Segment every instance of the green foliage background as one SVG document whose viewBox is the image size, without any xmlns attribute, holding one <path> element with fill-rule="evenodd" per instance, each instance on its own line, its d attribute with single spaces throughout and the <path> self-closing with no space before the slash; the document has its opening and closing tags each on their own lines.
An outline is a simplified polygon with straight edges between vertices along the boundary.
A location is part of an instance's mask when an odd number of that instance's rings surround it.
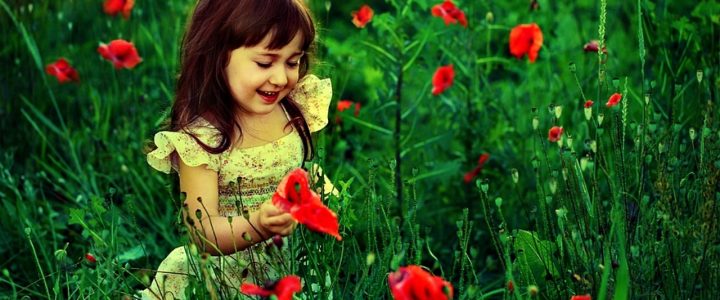
<svg viewBox="0 0 720 300">
<path fill-rule="evenodd" d="M 320 46 L 314 72 L 333 81 L 334 93 L 329 125 L 317 139 L 319 161 L 344 194 L 329 204 L 341 214 L 343 244 L 301 230 L 297 251 L 317 256 L 311 270 L 296 269 L 306 281 L 305 298 L 388 299 L 387 273 L 404 264 L 421 264 L 454 283 L 458 299 L 531 297 L 528 286 L 537 286 L 543 299 L 567 298 L 577 294 L 592 294 L 598 298 L 718 298 L 720 245 L 717 219 L 719 188 L 718 80 L 720 5 L 715 1 L 539 1 L 539 10 L 531 10 L 528 1 L 454 1 L 467 15 L 469 26 L 449 25 L 429 13 L 438 0 L 390 1 L 308 1 L 319 24 Z M 0 116 L 0 195 L 3 207 L 0 217 L 0 270 L 0 297 L 95 298 L 118 297 L 142 288 L 165 255 L 184 240 L 175 223 L 177 211 L 170 178 L 148 168 L 143 151 L 171 105 L 179 58 L 179 42 L 194 1 L 138 1 L 129 20 L 102 14 L 102 0 L 52 1 L 1 1 L 0 25 L 3 29 Z M 544 44 L 536 63 L 510 56 L 507 37 L 514 25 L 533 22 L 543 28 Z M 115 70 L 97 54 L 97 45 L 118 38 L 131 40 L 144 60 L 133 70 Z M 80 73 L 80 83 L 61 85 L 44 73 L 44 65 L 65 56 Z M 453 63 L 456 73 L 454 85 L 440 96 L 431 96 L 431 78 L 437 67 Z M 352 26 L 350 13 L 364 4 L 372 6 L 376 15 L 364 30 Z M 462 180 L 483 152 L 491 154 L 475 185 Z M 581 50 L 584 44 L 600 37 L 599 29 L 604 30 L 607 56 Z M 554 124 L 565 128 L 564 148 L 547 141 L 546 131 Z M 336 101 L 348 99 L 362 104 L 359 115 L 334 110 Z M 612 92 L 624 93 L 622 105 L 610 110 L 603 105 Z M 584 118 L 583 104 L 587 98 L 595 100 L 591 122 Z M 87 251 L 99 257 L 97 266 L 82 262 Z M 559 118 L 554 113 L 555 105 L 564 108 Z"/>
</svg>

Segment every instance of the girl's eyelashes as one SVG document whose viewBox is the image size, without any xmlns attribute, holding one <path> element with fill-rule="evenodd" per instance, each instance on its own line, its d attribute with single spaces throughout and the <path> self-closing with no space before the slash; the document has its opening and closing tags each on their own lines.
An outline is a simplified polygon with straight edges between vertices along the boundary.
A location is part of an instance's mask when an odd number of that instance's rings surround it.
<svg viewBox="0 0 720 300">
<path fill-rule="evenodd" d="M 266 63 L 256 62 L 257 65 L 261 68 L 266 69 L 271 67 L 272 65 L 272 63 Z M 299 61 L 295 62 L 287 62 L 287 65 L 292 68 L 294 68 L 298 66 L 299 65 Z"/>
</svg>

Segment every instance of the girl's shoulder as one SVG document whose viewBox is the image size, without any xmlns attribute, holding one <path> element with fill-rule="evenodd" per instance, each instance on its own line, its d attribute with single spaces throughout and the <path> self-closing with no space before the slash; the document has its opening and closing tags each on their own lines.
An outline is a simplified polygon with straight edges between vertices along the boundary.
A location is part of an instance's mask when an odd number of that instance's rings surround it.
<svg viewBox="0 0 720 300">
<path fill-rule="evenodd" d="M 332 97 L 332 85 L 329 78 L 321 79 L 314 75 L 308 74 L 300 81 L 288 96 L 297 104 L 299 109 L 302 113 L 311 132 L 315 132 L 324 128 L 328 123 L 328 113 L 330 104 Z"/>
<path fill-rule="evenodd" d="M 219 171 L 220 161 L 220 155 L 208 152 L 201 146 L 200 142 L 210 147 L 215 147 L 219 144 L 221 137 L 218 130 L 206 120 L 200 117 L 184 129 L 177 131 L 161 131 L 155 134 L 153 140 L 156 147 L 157 148 L 147 154 L 147 158 L 148 164 L 157 170 L 168 174 L 173 170 L 178 171 L 178 159 L 180 159 L 187 165 L 193 167 L 203 165 L 212 170 Z"/>
</svg>

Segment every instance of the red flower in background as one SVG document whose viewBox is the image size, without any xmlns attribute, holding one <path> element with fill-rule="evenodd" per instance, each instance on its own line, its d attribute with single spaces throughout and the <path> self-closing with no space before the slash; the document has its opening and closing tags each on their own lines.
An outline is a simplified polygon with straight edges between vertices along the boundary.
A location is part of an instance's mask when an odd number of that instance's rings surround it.
<svg viewBox="0 0 720 300">
<path fill-rule="evenodd" d="M 537 24 L 534 23 L 530 24 L 524 24 L 518 25 L 511 30 L 509 41 L 509 47 L 511 54 L 518 58 L 518 59 L 527 54 L 531 63 L 534 63 L 538 55 L 538 53 L 543 43 L 543 36 L 540 28 Z"/>
<path fill-rule="evenodd" d="M 563 128 L 562 127 L 554 126 L 549 130 L 548 135 L 548 140 L 551 142 L 555 142 L 559 141 L 563 132 Z"/>
<path fill-rule="evenodd" d="M 481 155 L 480 154 L 477 165 L 474 169 L 466 173 L 465 172 L 464 179 L 465 183 L 468 183 L 472 181 L 482 169 L 484 165 L 489 158 L 489 154 L 485 153 Z"/>
<path fill-rule="evenodd" d="M 591 106 L 595 103 L 591 100 L 589 99 L 585 102 L 584 107 L 584 108 L 588 108 L 593 107 Z"/>
<path fill-rule="evenodd" d="M 339 225 L 336 214 L 322 203 L 319 195 L 309 188 L 307 172 L 300 168 L 297 168 L 287 174 L 280 183 L 272 199 L 273 204 L 282 210 L 291 214 L 297 222 L 306 226 L 311 230 L 332 235 L 338 240 L 343 240 L 339 234 Z"/>
<path fill-rule="evenodd" d="M 114 16 L 118 14 L 118 13 L 122 13 L 123 17 L 128 20 L 135 1 L 133 0 L 106 0 L 103 7 L 105 13 L 109 15 Z"/>
<path fill-rule="evenodd" d="M 276 296 L 278 300 L 290 300 L 293 298 L 293 294 L 301 290 L 301 282 L 300 277 L 293 275 L 289 275 L 268 286 L 264 287 L 248 283 L 243 283 L 241 286 L 241 293 L 248 295 L 252 295 L 264 297 Z"/>
<path fill-rule="evenodd" d="M 583 50 L 586 52 L 592 52 L 597 53 L 599 48 L 599 41 L 597 40 L 591 40 L 583 46 Z M 607 51 L 606 47 L 603 47 L 603 53 L 607 53 Z"/>
<path fill-rule="evenodd" d="M 443 66 L 439 67 L 434 74 L 432 79 L 432 83 L 433 87 L 432 92 L 433 95 L 438 95 L 447 89 L 452 86 L 455 74 L 452 63 L 451 65 Z"/>
<path fill-rule="evenodd" d="M 590 295 L 576 295 L 571 297 L 571 300 L 592 300 L 592 299 Z"/>
<path fill-rule="evenodd" d="M 86 253 L 85 256 L 86 261 L 90 262 L 88 263 L 94 263 L 92 264 L 96 263 L 96 258 L 90 253 Z"/>
<path fill-rule="evenodd" d="M 56 77 L 59 83 L 63 83 L 71 81 L 79 81 L 79 77 L 77 71 L 69 64 L 65 58 L 60 58 L 53 63 L 47 65 L 45 69 L 47 74 L 51 75 Z"/>
<path fill-rule="evenodd" d="M 416 265 L 412 265 L 405 267 L 401 267 L 395 272 L 391 273 L 388 277 L 388 282 L 394 300 L 445 300 L 452 299 L 453 295 L 453 288 L 451 284 L 440 277 L 433 275 Z"/>
<path fill-rule="evenodd" d="M 608 108 L 616 106 L 621 100 L 622 98 L 622 94 L 618 93 L 615 93 L 610 96 L 606 105 Z"/>
<path fill-rule="evenodd" d="M 457 23 L 459 22 L 462 26 L 467 27 L 467 20 L 464 12 L 456 7 L 454 3 L 450 0 L 445 0 L 442 4 L 438 4 L 433 6 L 431 10 L 432 15 L 434 16 L 443 18 L 446 26 L 452 23 Z"/>
<path fill-rule="evenodd" d="M 351 101 L 352 100 L 339 100 L 337 106 L 337 110 L 340 112 L 344 111 L 355 105 L 354 115 L 357 117 L 359 114 L 360 109 L 361 105 L 360 103 Z"/>
<path fill-rule="evenodd" d="M 356 27 L 360 28 L 364 28 L 368 22 L 372 20 L 374 13 L 374 12 L 370 6 L 366 5 L 362 5 L 358 11 L 354 11 L 351 13 L 352 17 L 353 17 L 352 22 Z"/>
<path fill-rule="evenodd" d="M 127 41 L 120 39 L 111 41 L 108 45 L 101 43 L 98 50 L 102 57 L 111 62 L 112 62 L 116 69 L 124 68 L 131 69 L 141 62 L 142 60 L 138 54 L 137 50 L 133 44 Z"/>
</svg>

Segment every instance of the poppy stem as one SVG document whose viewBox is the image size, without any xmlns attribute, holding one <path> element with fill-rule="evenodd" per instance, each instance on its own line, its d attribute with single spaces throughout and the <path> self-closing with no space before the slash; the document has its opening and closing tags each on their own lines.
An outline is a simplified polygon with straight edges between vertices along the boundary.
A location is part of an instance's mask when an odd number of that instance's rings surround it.
<svg viewBox="0 0 720 300">
<path fill-rule="evenodd" d="M 401 171 L 401 155 L 402 151 L 401 140 L 401 131 L 402 115 L 401 106 L 403 79 L 403 52 L 401 46 L 400 51 L 398 69 L 398 77 L 396 85 L 395 98 L 396 102 L 395 109 L 395 129 L 394 133 L 395 147 L 395 172 L 394 177 L 395 179 L 396 197 L 398 205 L 398 212 L 400 228 L 400 235 L 402 238 L 402 226 L 404 219 L 403 186 Z"/>
</svg>

